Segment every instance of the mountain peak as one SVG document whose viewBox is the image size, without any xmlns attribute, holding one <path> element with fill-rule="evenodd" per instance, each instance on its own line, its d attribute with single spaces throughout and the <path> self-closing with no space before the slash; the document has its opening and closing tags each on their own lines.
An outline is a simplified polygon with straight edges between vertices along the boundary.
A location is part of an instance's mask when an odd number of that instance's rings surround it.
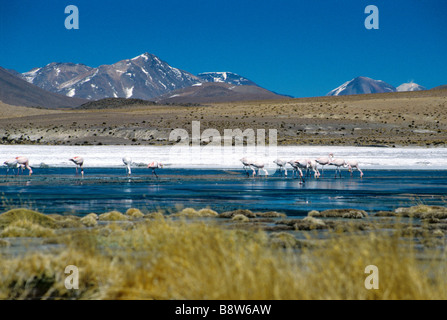
<svg viewBox="0 0 447 320">
<path fill-rule="evenodd" d="M 148 60 L 156 56 L 147 52 L 144 53 L 139 55 L 129 60 L 134 60 L 143 59 L 147 61 Z"/>
<path fill-rule="evenodd" d="M 200 80 L 204 82 L 225 83 L 235 85 L 247 85 L 258 86 L 257 84 L 250 80 L 235 73 L 231 72 L 204 72 L 197 75 L 197 76 Z"/>
<path fill-rule="evenodd" d="M 427 90 L 426 88 L 418 84 L 411 81 L 412 82 L 406 83 L 404 83 L 397 87 L 397 91 L 399 92 L 410 91 L 418 91 Z"/>
<path fill-rule="evenodd" d="M 336 96 L 345 95 L 362 94 L 378 93 L 387 92 L 395 92 L 396 88 L 381 80 L 374 80 L 374 79 L 362 76 L 360 76 L 344 83 L 340 86 L 333 90 L 328 93 L 327 96 Z"/>
</svg>

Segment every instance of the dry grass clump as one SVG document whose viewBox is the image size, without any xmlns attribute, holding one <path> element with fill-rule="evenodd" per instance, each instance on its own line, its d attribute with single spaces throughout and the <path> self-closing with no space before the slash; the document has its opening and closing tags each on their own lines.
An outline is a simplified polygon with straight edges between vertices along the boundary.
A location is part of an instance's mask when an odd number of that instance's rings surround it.
<svg viewBox="0 0 447 320">
<path fill-rule="evenodd" d="M 129 208 L 126 212 L 125 214 L 133 219 L 137 219 L 145 217 L 144 216 L 144 215 L 139 209 L 133 208 Z"/>
<path fill-rule="evenodd" d="M 287 217 L 287 215 L 283 213 L 275 212 L 277 211 L 259 212 L 252 212 L 251 210 L 245 209 L 236 209 L 238 210 L 228 211 L 224 212 L 220 214 L 219 215 L 220 218 L 232 218 L 237 215 L 242 215 L 248 218 L 254 218 L 258 217 L 265 218 L 272 218 L 279 217 L 283 218 Z"/>
<path fill-rule="evenodd" d="M 415 206 L 407 208 L 399 208 L 395 210 L 395 213 L 400 216 L 407 217 L 419 218 L 424 219 L 434 218 L 439 219 L 447 219 L 447 207 L 437 206 L 417 205 L 419 206 Z"/>
<path fill-rule="evenodd" d="M 83 226 L 82 222 L 80 221 L 80 217 L 74 216 L 67 216 L 65 217 L 64 217 L 56 219 L 56 223 L 59 228 L 79 228 Z"/>
<path fill-rule="evenodd" d="M 112 211 L 99 215 L 99 217 L 98 217 L 100 221 L 127 221 L 128 219 L 129 218 L 121 213 L 122 212 L 116 211 Z"/>
<path fill-rule="evenodd" d="M 256 214 L 250 210 L 246 209 L 239 209 L 237 210 L 229 211 L 221 213 L 218 217 L 221 218 L 231 218 L 236 215 L 241 214 L 239 215 L 243 215 L 249 218 L 255 218 L 256 216 Z"/>
<path fill-rule="evenodd" d="M 311 216 L 310 216 L 303 218 L 303 222 L 309 224 L 311 230 L 312 229 L 325 228 L 326 226 L 325 222 L 323 222 L 323 220 L 315 218 Z"/>
<path fill-rule="evenodd" d="M 445 299 L 447 295 L 445 287 L 447 281 L 442 274 L 447 270 L 444 262 L 437 261 L 441 255 L 445 260 L 445 254 L 440 252 L 426 253 L 429 257 L 424 263 L 416 257 L 416 252 L 412 245 L 401 240 L 399 231 L 394 235 L 371 233 L 365 236 L 359 236 L 347 235 L 339 237 L 334 237 L 327 241 L 324 246 L 314 248 L 305 255 L 310 259 L 308 265 L 310 269 L 303 286 L 310 289 L 308 298 L 315 299 L 342 299 Z M 363 285 L 366 278 L 365 269 L 369 265 L 375 265 L 379 270 L 379 290 L 366 290 Z M 310 287 L 312 283 L 316 287 Z"/>
<path fill-rule="evenodd" d="M 307 247 L 309 248 L 313 246 L 309 241 L 296 239 L 293 235 L 287 232 L 272 232 L 269 237 L 270 245 L 275 248 L 294 249 L 298 249 Z"/>
<path fill-rule="evenodd" d="M 216 211 L 206 208 L 198 210 L 198 211 L 193 208 L 185 208 L 177 213 L 171 214 L 171 216 L 178 217 L 190 217 L 188 218 L 195 217 L 215 217 L 219 215 Z"/>
<path fill-rule="evenodd" d="M 255 213 L 256 217 L 271 218 L 286 218 L 287 216 L 286 214 L 274 211 L 269 211 L 267 212 L 257 212 Z"/>
<path fill-rule="evenodd" d="M 57 226 L 56 220 L 52 217 L 43 214 L 29 209 L 20 208 L 16 209 L 13 209 L 6 212 L 0 214 L 0 229 L 4 228 L 8 226 L 17 221 L 25 220 L 32 223 L 43 227 L 50 228 L 56 228 Z"/>
<path fill-rule="evenodd" d="M 25 219 L 20 219 L 22 220 L 17 220 L 11 223 L 5 228 L 0 232 L 0 237 L 39 237 L 43 238 L 55 236 L 55 231 L 50 228 L 44 227 L 38 224 Z"/>
<path fill-rule="evenodd" d="M 147 219 L 164 219 L 165 216 L 164 215 L 163 211 L 154 211 L 156 212 L 151 212 L 145 215 L 144 218 Z"/>
<path fill-rule="evenodd" d="M 91 213 L 87 215 L 80 219 L 80 221 L 84 226 L 89 227 L 94 227 L 98 225 L 98 224 L 97 220 L 99 219 L 98 215 L 95 214 L 95 213 Z"/>
<path fill-rule="evenodd" d="M 80 251 L 68 249 L 58 254 L 51 254 L 33 253 L 26 256 L 10 259 L 2 259 L 0 263 L 2 270 L 0 274 L 0 299 L 99 299 L 104 298 L 103 294 L 111 284 L 117 280 L 116 278 L 119 273 L 115 266 L 108 260 L 100 256 L 95 256 L 88 253 L 84 250 Z M 65 287 L 65 279 L 70 274 L 65 274 L 65 268 L 70 265 L 77 266 L 79 271 L 79 290 L 70 290 Z"/>
<path fill-rule="evenodd" d="M 268 228 L 266 229 L 271 231 L 288 230 L 310 231 L 315 230 L 325 230 L 339 232 L 352 232 L 370 230 L 374 228 L 372 224 L 367 222 L 338 221 L 324 221 L 320 219 L 314 218 L 313 216 L 309 216 L 302 219 L 286 219 L 274 222 L 279 227 Z"/>
<path fill-rule="evenodd" d="M 249 218 L 244 215 L 240 214 L 238 214 L 234 215 L 231 219 L 232 221 L 243 222 L 249 222 L 250 220 Z"/>
<path fill-rule="evenodd" d="M 363 210 L 353 209 L 329 209 L 331 210 L 327 210 L 320 212 L 314 210 L 309 212 L 307 216 L 316 217 L 327 217 L 336 218 L 334 217 L 340 218 L 357 219 L 361 219 L 365 217 L 367 217 L 367 213 Z"/>
</svg>

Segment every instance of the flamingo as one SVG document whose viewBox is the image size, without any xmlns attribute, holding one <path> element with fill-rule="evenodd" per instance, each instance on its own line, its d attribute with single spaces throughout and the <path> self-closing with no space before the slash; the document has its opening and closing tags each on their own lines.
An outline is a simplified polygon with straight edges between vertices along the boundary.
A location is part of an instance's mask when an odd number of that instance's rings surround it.
<svg viewBox="0 0 447 320">
<path fill-rule="evenodd" d="M 343 159 L 332 159 L 329 165 L 332 165 L 337 167 L 335 171 L 335 179 L 337 176 L 337 170 L 339 173 L 341 179 L 341 167 L 346 167 L 347 165 L 346 161 Z"/>
<path fill-rule="evenodd" d="M 284 170 L 284 174 L 286 178 L 287 176 L 287 171 L 286 164 L 287 166 L 287 161 L 279 159 L 272 161 L 279 167 L 280 175 L 283 170 Z"/>
<path fill-rule="evenodd" d="M 363 176 L 363 171 L 359 168 L 359 164 L 357 160 L 356 162 L 355 160 L 353 161 L 347 161 L 346 164 L 350 172 L 352 177 L 353 173 L 353 168 L 357 169 L 360 173 L 360 178 L 364 177 Z"/>
<path fill-rule="evenodd" d="M 122 160 L 125 165 L 127 169 L 127 175 L 130 176 L 131 174 L 131 168 L 132 160 L 131 158 L 126 156 L 127 157 L 122 158 Z"/>
<path fill-rule="evenodd" d="M 255 161 L 256 162 L 252 162 L 250 166 L 252 168 L 253 172 L 253 176 L 255 176 L 256 172 L 255 171 L 256 168 L 258 171 L 258 175 L 260 175 L 260 172 L 261 170 L 264 171 L 265 175 L 268 176 L 268 173 L 266 169 L 265 168 L 265 164 L 263 162 Z"/>
<path fill-rule="evenodd" d="M 19 165 L 18 164 L 17 159 L 13 158 L 13 159 L 6 160 L 4 163 L 7 167 L 6 175 L 8 175 L 9 170 L 11 169 L 13 170 L 13 174 L 14 174 L 14 170 L 16 167 L 17 169 Z"/>
<path fill-rule="evenodd" d="M 248 174 L 247 167 L 248 167 L 253 170 L 253 168 L 251 166 L 252 161 L 247 159 L 248 158 L 244 157 L 239 160 L 241 161 L 243 165 L 243 170 L 244 168 L 246 175 L 247 173 L 247 177 L 249 177 L 249 172 Z"/>
<path fill-rule="evenodd" d="M 317 167 L 317 163 L 316 160 L 307 159 L 308 164 L 306 174 L 310 176 L 310 171 L 311 169 L 314 173 L 314 177 L 316 178 L 318 178 L 320 177 L 320 173 Z"/>
<path fill-rule="evenodd" d="M 324 167 L 325 165 L 329 165 L 332 160 L 334 157 L 333 153 L 331 153 L 330 152 L 329 157 L 324 157 L 316 159 L 315 160 L 316 162 L 322 166 L 322 170 L 321 174 L 323 175 L 324 171 Z"/>
<path fill-rule="evenodd" d="M 158 179 L 158 176 L 155 171 L 155 169 L 162 168 L 163 168 L 163 164 L 159 162 L 155 161 L 150 163 L 149 163 L 147 167 L 147 168 L 152 169 L 152 174 L 156 176 Z"/>
<path fill-rule="evenodd" d="M 14 159 L 16 160 L 18 165 L 22 168 L 22 172 L 24 169 L 25 168 L 29 170 L 29 176 L 31 176 L 33 172 L 31 167 L 29 166 L 29 162 L 28 158 L 21 156 L 19 156 Z M 18 175 L 18 172 L 17 173 Z"/>
<path fill-rule="evenodd" d="M 81 174 L 82 178 L 84 176 L 84 172 L 83 167 L 84 159 L 82 157 L 76 156 L 74 157 L 69 159 L 69 161 L 72 161 L 76 166 L 76 175 L 78 175 L 78 165 L 81 170 Z"/>
<path fill-rule="evenodd" d="M 305 160 L 291 160 L 287 162 L 293 167 L 292 179 L 296 175 L 294 174 L 299 172 L 300 179 L 303 183 L 305 182 L 304 180 L 303 173 L 301 169 L 304 168 L 308 169 L 307 168 L 307 161 Z"/>
</svg>

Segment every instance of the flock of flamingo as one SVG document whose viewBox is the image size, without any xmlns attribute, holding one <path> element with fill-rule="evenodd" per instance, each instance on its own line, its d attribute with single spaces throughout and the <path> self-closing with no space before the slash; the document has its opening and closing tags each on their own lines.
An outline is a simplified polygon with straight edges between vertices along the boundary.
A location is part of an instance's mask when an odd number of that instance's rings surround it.
<svg viewBox="0 0 447 320">
<path fill-rule="evenodd" d="M 5 161 L 4 164 L 7 169 L 6 174 L 8 176 L 9 170 L 13 170 L 17 169 L 17 176 L 21 170 L 22 174 L 26 168 L 29 172 L 29 176 L 33 175 L 33 171 L 29 164 L 28 158 L 21 156 L 19 156 Z M 76 165 L 76 174 L 77 176 L 80 169 L 81 176 L 84 177 L 84 167 L 83 169 L 84 161 L 84 157 L 76 156 L 69 159 L 68 160 L 72 162 Z M 155 161 L 148 164 L 147 168 L 152 170 L 152 174 L 159 178 L 154 169 L 163 168 L 163 164 L 157 161 Z M 127 169 L 127 175 L 130 176 L 131 172 L 132 158 L 125 156 L 122 160 Z"/>
<path fill-rule="evenodd" d="M 286 161 L 279 159 L 273 161 L 279 169 L 281 175 L 287 176 L 287 163 L 292 167 L 292 179 L 299 175 L 301 182 L 304 182 L 304 177 L 303 170 L 306 170 L 306 176 L 310 176 L 310 171 L 313 171 L 315 178 L 319 178 L 324 172 L 324 166 L 328 165 L 336 167 L 335 173 L 335 177 L 337 177 L 337 172 L 341 178 L 341 167 L 348 168 L 352 176 L 354 168 L 359 171 L 361 177 L 363 177 L 363 173 L 359 166 L 358 161 L 346 161 L 343 159 L 336 159 L 331 152 L 328 157 L 326 157 L 315 159 L 302 159 Z M 28 158 L 21 156 L 19 156 L 5 161 L 4 164 L 7 168 L 6 176 L 10 170 L 14 170 L 17 169 L 17 176 L 20 170 L 23 172 L 26 168 L 29 172 L 30 177 L 33 172 L 32 168 L 30 167 Z M 263 162 L 255 160 L 255 161 L 250 160 L 245 157 L 240 160 L 248 177 L 249 175 L 247 169 L 251 169 L 253 177 L 256 176 L 256 169 L 259 176 L 261 169 L 268 177 L 268 173 Z M 78 167 L 83 178 L 84 174 L 84 157 L 76 156 L 68 160 L 72 162 L 76 165 L 76 175 L 78 175 Z M 163 164 L 157 161 L 154 161 L 148 164 L 147 168 L 152 170 L 152 175 L 158 176 L 155 171 L 156 169 L 163 168 Z M 122 160 L 127 170 L 127 175 L 130 176 L 131 172 L 132 158 L 125 156 Z M 321 175 L 318 169 L 317 165 L 321 165 L 322 171 Z"/>
<path fill-rule="evenodd" d="M 352 176 L 354 169 L 358 170 L 362 179 L 363 173 L 359 166 L 359 162 L 354 160 L 350 161 L 334 158 L 333 153 L 330 153 L 328 157 L 324 157 L 316 159 L 301 159 L 286 161 L 287 160 L 278 159 L 273 161 L 278 167 L 281 175 L 284 171 L 284 176 L 287 176 L 287 163 L 292 167 L 292 178 L 299 175 L 301 182 L 304 182 L 304 177 L 303 170 L 306 170 L 306 176 L 310 176 L 310 171 L 313 171 L 315 178 L 319 178 L 324 172 L 324 166 L 328 165 L 336 167 L 335 174 L 336 178 L 338 173 L 341 179 L 341 167 L 348 168 L 348 169 Z M 257 170 L 259 176 L 261 169 L 268 177 L 268 173 L 263 162 L 250 160 L 244 157 L 240 160 L 248 177 L 249 175 L 247 168 L 252 170 L 252 175 L 255 176 Z M 319 172 L 318 165 L 320 165 L 322 173 Z"/>
</svg>

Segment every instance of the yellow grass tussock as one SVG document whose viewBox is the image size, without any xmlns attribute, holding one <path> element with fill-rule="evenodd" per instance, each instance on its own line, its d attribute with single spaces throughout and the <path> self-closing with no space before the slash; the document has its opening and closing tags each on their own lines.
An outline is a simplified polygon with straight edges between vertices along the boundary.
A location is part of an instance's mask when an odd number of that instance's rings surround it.
<svg viewBox="0 0 447 320">
<path fill-rule="evenodd" d="M 309 212 L 307 216 L 316 217 L 329 217 L 336 218 L 334 217 L 340 218 L 357 219 L 361 219 L 365 217 L 367 217 L 367 213 L 363 210 L 353 209 L 329 209 L 331 210 L 327 210 L 320 212 L 314 210 Z"/>
<path fill-rule="evenodd" d="M 11 223 L 5 228 L 0 232 L 0 237 L 40 237 L 38 238 L 47 237 L 51 237 L 55 235 L 54 230 L 46 227 L 44 227 L 38 224 L 25 219 L 20 219 L 22 220 L 17 220 Z"/>
<path fill-rule="evenodd" d="M 99 220 L 102 221 L 127 221 L 128 219 L 129 218 L 121 213 L 122 212 L 116 211 L 112 211 L 99 215 Z"/>
<path fill-rule="evenodd" d="M 56 228 L 57 224 L 55 219 L 51 217 L 35 211 L 29 209 L 19 208 L 17 209 L 13 209 L 6 212 L 0 214 L 0 228 L 4 228 L 16 221 L 21 220 L 26 220 L 32 223 L 39 225 L 43 227 L 52 228 Z"/>
<path fill-rule="evenodd" d="M 198 210 L 198 211 L 193 208 L 184 208 L 184 209 L 178 212 L 171 215 L 171 216 L 178 217 L 186 217 L 190 218 L 195 217 L 214 217 L 218 215 L 216 211 L 206 208 Z"/>
<path fill-rule="evenodd" d="M 139 209 L 133 208 L 129 208 L 126 212 L 125 214 L 133 219 L 143 218 L 144 216 L 144 215 Z"/>
<path fill-rule="evenodd" d="M 238 214 L 234 215 L 231 219 L 231 220 L 241 222 L 248 222 L 250 219 L 244 215 L 240 214 Z"/>
<path fill-rule="evenodd" d="M 99 219 L 97 215 L 95 213 L 91 213 L 87 215 L 80 219 L 80 221 L 84 226 L 89 227 L 94 227 L 98 225 L 98 224 L 97 220 Z"/>
</svg>

